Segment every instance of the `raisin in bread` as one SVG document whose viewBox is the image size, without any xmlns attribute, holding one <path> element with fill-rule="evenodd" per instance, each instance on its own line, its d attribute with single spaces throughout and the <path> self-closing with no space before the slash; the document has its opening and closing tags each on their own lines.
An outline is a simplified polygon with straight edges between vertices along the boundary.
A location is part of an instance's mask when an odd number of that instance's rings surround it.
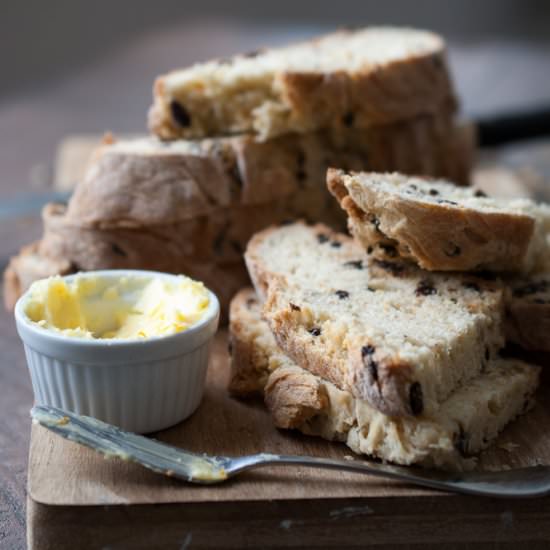
<svg viewBox="0 0 550 550">
<path fill-rule="evenodd" d="M 370 403 L 382 412 L 396 416 L 432 413 L 458 386 L 479 375 L 504 342 L 502 326 L 503 294 L 500 283 L 469 275 L 426 273 L 409 264 L 374 260 L 369 267 L 363 248 L 347 236 L 335 233 L 323 225 L 310 226 L 298 223 L 265 230 L 254 236 L 248 245 L 245 257 L 250 276 L 258 293 L 265 300 L 264 314 L 281 347 L 288 356 L 301 366 Z"/>
<path fill-rule="evenodd" d="M 149 126 L 152 132 L 165 140 L 245 133 L 257 134 L 261 139 L 294 132 L 303 133 L 325 128 L 365 127 L 389 123 L 423 114 L 455 110 L 456 103 L 446 63 L 445 45 L 442 38 L 432 33 L 417 30 L 381 27 L 338 32 L 304 43 L 195 65 L 187 69 L 174 71 L 157 78 L 154 87 L 154 101 L 149 113 Z"/>
<path fill-rule="evenodd" d="M 425 178 L 409 177 L 394 173 L 346 173 L 342 170 L 330 169 L 327 176 L 328 187 L 347 213 L 350 231 L 369 253 L 385 259 L 399 257 L 416 263 L 426 270 L 461 271 L 480 270 L 503 271 L 531 271 L 537 269 L 548 255 L 547 237 L 549 232 L 550 208 L 527 199 L 492 199 L 471 188 L 458 188 L 447 181 L 433 181 Z"/>
<path fill-rule="evenodd" d="M 451 468 L 461 468 L 470 466 L 472 461 L 465 458 L 487 447 L 508 422 L 531 407 L 540 369 L 517 360 L 492 360 L 488 364 L 485 372 L 455 391 L 441 405 L 435 417 L 422 416 L 418 419 L 389 417 L 376 410 L 365 401 L 354 398 L 352 394 L 301 368 L 283 353 L 266 323 L 261 317 L 261 306 L 252 289 L 244 289 L 237 294 L 231 304 L 230 339 L 232 349 L 230 391 L 239 396 L 265 392 L 265 400 L 277 427 L 298 429 L 304 433 L 344 442 L 355 452 L 402 464 L 420 463 L 424 465 Z"/>
</svg>

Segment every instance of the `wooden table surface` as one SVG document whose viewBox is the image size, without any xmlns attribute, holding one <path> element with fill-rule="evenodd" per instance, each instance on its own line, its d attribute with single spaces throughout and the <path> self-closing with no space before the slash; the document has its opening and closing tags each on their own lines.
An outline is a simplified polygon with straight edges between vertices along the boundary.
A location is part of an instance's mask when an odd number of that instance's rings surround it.
<svg viewBox="0 0 550 550">
<path fill-rule="evenodd" d="M 156 73 L 176 65 L 281 41 L 281 31 L 263 32 L 241 29 L 236 33 L 225 25 L 223 34 L 202 28 L 202 35 L 191 34 L 195 42 L 192 51 L 182 49 L 182 39 L 173 33 L 150 35 L 140 43 L 116 52 L 108 60 L 86 67 L 76 74 L 36 91 L 0 104 L 0 268 L 4 268 L 9 257 L 22 245 L 40 236 L 41 225 L 37 209 L 29 212 L 21 200 L 32 196 L 40 203 L 40 196 L 49 191 L 56 144 L 66 134 L 72 132 L 95 132 L 111 129 L 126 132 L 143 131 L 152 80 Z M 0 316 L 0 548 L 16 549 L 25 547 L 25 524 L 26 474 L 30 427 L 28 412 L 32 404 L 32 391 L 26 365 L 11 314 L 2 310 Z M 475 115 L 495 109 L 522 106 L 550 97 L 549 44 L 540 45 L 514 42 L 478 44 L 451 48 L 451 59 L 455 76 L 467 113 Z M 484 162 L 505 164 L 523 171 L 536 180 L 550 179 L 550 138 L 535 143 L 506 147 L 485 155 Z M 16 216 L 5 214 L 7 201 L 22 213 Z"/>
</svg>

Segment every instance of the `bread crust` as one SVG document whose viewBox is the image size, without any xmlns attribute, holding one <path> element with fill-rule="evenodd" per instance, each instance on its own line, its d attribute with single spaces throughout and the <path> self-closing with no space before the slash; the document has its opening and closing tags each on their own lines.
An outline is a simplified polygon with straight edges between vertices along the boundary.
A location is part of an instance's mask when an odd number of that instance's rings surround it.
<svg viewBox="0 0 550 550">
<path fill-rule="evenodd" d="M 232 395 L 239 397 L 249 397 L 255 395 L 263 395 L 264 387 L 270 374 L 269 365 L 269 357 L 264 349 L 254 345 L 254 340 L 258 336 L 251 313 L 251 307 L 260 308 L 255 292 L 250 288 L 242 288 L 231 300 L 229 312 L 229 342 L 228 347 L 231 358 L 231 369 L 228 390 Z"/>
<path fill-rule="evenodd" d="M 264 315 L 269 324 L 277 343 L 290 359 L 308 371 L 330 382 L 341 389 L 350 391 L 359 398 L 367 400 L 373 407 L 386 414 L 396 416 L 419 416 L 434 405 L 424 387 L 429 381 L 424 376 L 411 359 L 405 359 L 396 350 L 390 351 L 366 334 L 351 336 L 345 331 L 345 345 L 313 339 L 310 331 L 312 319 L 318 320 L 307 304 L 295 304 L 287 300 L 287 290 L 294 285 L 291 275 L 270 271 L 260 251 L 263 242 L 269 240 L 281 228 L 269 228 L 254 236 L 249 243 L 245 256 L 247 267 L 256 291 L 264 303 Z M 456 367 L 457 353 L 464 353 L 465 361 L 474 361 L 483 369 L 482 355 L 492 355 L 504 343 L 500 325 L 504 307 L 501 284 L 497 282 L 459 276 L 456 281 L 456 287 L 473 289 L 471 298 L 462 297 L 464 306 L 471 315 L 483 311 L 484 320 L 471 321 L 471 337 L 467 349 L 441 350 L 433 353 L 452 356 L 448 368 Z M 351 238 L 337 233 L 320 223 L 308 229 L 312 236 L 323 234 L 324 242 L 338 241 L 339 263 L 354 263 L 360 255 Z M 413 266 L 380 262 L 372 266 L 373 276 L 378 269 L 384 278 L 392 277 L 396 279 L 410 277 L 422 283 L 422 274 Z M 465 346 L 464 335 L 457 335 L 457 348 Z M 479 296 L 482 291 L 486 295 L 481 303 Z"/>
<path fill-rule="evenodd" d="M 269 377 L 265 386 L 265 404 L 270 411 L 275 425 L 280 428 L 287 429 L 299 428 L 309 420 L 320 413 L 328 407 L 328 395 L 317 377 L 298 367 L 284 366 L 275 370 Z"/>
<path fill-rule="evenodd" d="M 67 207 L 48 205 L 44 211 L 45 234 L 40 245 L 39 261 L 60 264 L 60 270 L 47 269 L 45 274 L 64 273 L 90 265 L 153 268 L 173 271 L 184 268 L 195 262 L 212 267 L 199 270 L 219 274 L 221 264 L 242 262 L 242 252 L 252 233 L 270 224 L 301 217 L 343 228 L 345 216 L 321 185 L 329 164 L 359 170 L 367 164 L 373 169 L 391 169 L 453 177 L 464 183 L 468 182 L 473 144 L 468 127 L 457 125 L 448 112 L 366 130 L 346 129 L 338 133 L 324 132 L 287 136 L 263 142 L 244 136 L 165 145 L 153 139 L 143 140 L 146 153 L 135 148 L 134 141 L 119 142 L 109 134 L 95 153 L 83 179 L 77 187 Z M 20 265 L 6 269 L 5 305 L 12 304 L 33 279 L 33 268 L 28 262 L 15 260 Z M 247 277 L 237 277 L 241 285 L 247 282 Z M 73 262 L 76 268 L 66 267 Z M 19 256 L 27 258 L 23 250 Z"/>
<path fill-rule="evenodd" d="M 381 63 L 369 63 L 367 59 L 360 67 L 348 70 L 309 70 L 275 69 L 259 82 L 246 83 L 246 94 L 225 85 L 208 88 L 208 82 L 197 76 L 196 85 L 173 91 L 169 85 L 171 74 L 157 78 L 153 90 L 154 100 L 149 112 L 149 126 L 151 131 L 162 139 L 199 138 L 211 135 L 226 135 L 234 133 L 255 133 L 263 140 L 277 135 L 309 132 L 324 128 L 340 129 L 351 126 L 361 128 L 391 123 L 424 114 L 432 114 L 444 110 L 455 112 L 457 104 L 447 66 L 445 47 L 441 37 L 423 32 L 423 38 L 431 44 L 422 53 L 410 52 L 397 59 Z M 368 29 L 362 31 L 343 31 L 314 41 L 333 40 L 336 35 L 343 42 L 361 32 L 370 33 Z M 173 111 L 175 101 L 185 112 L 184 120 L 176 120 Z M 238 56 L 222 63 L 239 63 L 243 58 Z M 219 102 L 223 108 L 212 109 L 212 102 Z M 261 65 L 263 54 L 259 54 L 254 61 Z M 187 73 L 200 71 L 200 66 L 191 68 Z M 402 34 L 414 34 L 414 31 L 403 30 Z M 199 84 L 204 91 L 198 94 Z"/>
<path fill-rule="evenodd" d="M 417 419 L 388 417 L 373 409 L 365 402 L 355 399 L 349 391 L 342 391 L 329 382 L 294 363 L 281 352 L 267 323 L 261 319 L 261 306 L 252 289 L 242 289 L 233 300 L 231 312 L 230 338 L 234 349 L 238 348 L 247 352 L 232 355 L 231 364 L 232 377 L 247 381 L 247 386 L 255 388 L 255 394 L 262 393 L 275 425 L 280 428 L 297 429 L 306 434 L 320 436 L 328 440 L 345 442 L 353 451 L 404 464 L 419 463 L 427 466 L 459 469 L 473 467 L 473 461 L 469 456 L 488 446 L 505 424 L 531 407 L 540 369 L 514 360 L 498 360 L 499 365 L 488 365 L 487 371 L 465 389 L 461 388 L 442 407 L 434 417 Z M 506 385 L 502 380 L 503 376 L 509 377 Z M 471 405 L 464 404 L 470 398 Z M 482 383 L 484 394 L 479 390 Z"/>
<path fill-rule="evenodd" d="M 411 261 L 430 271 L 469 271 L 474 270 L 511 271 L 520 270 L 524 264 L 535 227 L 535 219 L 525 214 L 509 212 L 484 211 L 452 204 L 442 199 L 440 203 L 424 201 L 414 196 L 410 198 L 394 193 L 380 191 L 367 185 L 354 184 L 354 197 L 350 194 L 349 185 L 356 175 L 332 168 L 327 175 L 327 185 L 348 215 L 348 224 L 351 232 L 364 247 L 380 257 L 396 256 Z M 382 179 L 384 174 L 372 174 Z M 362 177 L 367 178 L 371 175 L 367 173 Z"/>
</svg>

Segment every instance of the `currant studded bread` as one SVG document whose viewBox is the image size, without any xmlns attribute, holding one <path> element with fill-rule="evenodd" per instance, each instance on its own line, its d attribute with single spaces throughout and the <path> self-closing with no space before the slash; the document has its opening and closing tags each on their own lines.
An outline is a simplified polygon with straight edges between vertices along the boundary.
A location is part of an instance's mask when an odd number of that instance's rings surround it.
<svg viewBox="0 0 550 550">
<path fill-rule="evenodd" d="M 327 176 L 328 187 L 348 214 L 348 224 L 351 232 L 368 252 L 383 258 L 399 257 L 416 263 L 426 270 L 468 271 L 472 270 L 511 271 L 532 271 L 549 255 L 547 240 L 550 211 L 548 205 L 539 205 L 527 199 L 492 199 L 471 188 L 458 188 L 451 183 L 395 174 L 367 173 L 346 173 L 340 170 L 330 169 Z"/>
<path fill-rule="evenodd" d="M 469 467 L 473 462 L 466 457 L 487 447 L 508 422 L 531 407 L 540 369 L 516 360 L 498 360 L 490 361 L 485 372 L 455 391 L 440 407 L 435 418 L 424 416 L 417 419 L 388 417 L 375 409 L 366 402 L 297 366 L 280 349 L 266 322 L 261 319 L 261 306 L 252 289 L 243 289 L 234 299 L 231 305 L 230 336 L 232 354 L 230 392 L 242 396 L 265 392 L 265 400 L 276 425 L 281 428 L 292 428 L 331 440 L 344 442 L 355 452 L 402 464 L 420 463 L 424 465 L 451 468 Z"/>
<path fill-rule="evenodd" d="M 243 133 L 257 134 L 261 139 L 294 132 L 303 133 L 325 128 L 360 128 L 389 123 L 421 115 L 454 110 L 456 104 L 446 64 L 445 46 L 440 36 L 419 30 L 380 27 L 353 31 L 341 31 L 307 42 L 279 49 L 266 50 L 196 65 L 186 69 L 174 71 L 158 78 L 154 86 L 154 101 L 149 114 L 150 130 L 162 139 L 195 138 Z"/>
<path fill-rule="evenodd" d="M 509 282 L 506 294 L 506 338 L 510 341 L 529 351 L 550 351 L 550 273 L 546 272 L 525 278 L 518 278 Z"/>
<path fill-rule="evenodd" d="M 325 188 L 324 181 L 329 164 L 353 168 L 392 169 L 452 177 L 464 183 L 468 182 L 473 142 L 468 126 L 457 126 L 449 116 L 423 117 L 370 130 L 346 130 L 337 135 L 327 132 L 286 136 L 261 143 L 248 136 L 196 141 L 161 142 L 153 137 L 119 141 L 108 135 L 95 153 L 82 181 L 78 185 L 67 207 L 50 205 L 44 211 L 45 235 L 39 245 L 41 251 L 33 255 L 24 250 L 14 258 L 5 274 L 4 299 L 8 307 L 41 274 L 65 274 L 72 263 L 80 267 L 89 263 L 109 268 L 125 263 L 128 267 L 152 268 L 159 265 L 171 272 L 193 261 L 211 264 L 242 262 L 242 251 L 253 233 L 269 224 L 300 217 L 344 227 L 346 217 Z M 233 291 L 248 281 L 244 277 Z M 89 247 L 93 260 L 87 259 Z"/>
<path fill-rule="evenodd" d="M 261 304 L 252 288 L 243 288 L 233 298 L 230 305 L 229 322 L 229 348 L 231 356 L 231 371 L 228 389 L 234 396 L 245 397 L 253 395 L 263 395 L 263 391 L 270 373 L 282 365 L 293 365 L 292 361 L 286 356 L 277 345 L 274 337 L 265 322 L 261 318 Z"/>
<path fill-rule="evenodd" d="M 479 375 L 503 343 L 502 319 L 503 307 L 502 289 L 499 283 L 471 275 L 425 273 L 411 264 L 374 260 L 369 267 L 364 250 L 349 237 L 331 231 L 324 225 L 308 226 L 298 223 L 265 230 L 254 236 L 248 245 L 245 257 L 250 276 L 259 295 L 265 300 L 264 315 L 284 352 L 299 365 L 359 397 L 386 414 L 401 416 L 433 412 L 458 386 Z"/>
</svg>

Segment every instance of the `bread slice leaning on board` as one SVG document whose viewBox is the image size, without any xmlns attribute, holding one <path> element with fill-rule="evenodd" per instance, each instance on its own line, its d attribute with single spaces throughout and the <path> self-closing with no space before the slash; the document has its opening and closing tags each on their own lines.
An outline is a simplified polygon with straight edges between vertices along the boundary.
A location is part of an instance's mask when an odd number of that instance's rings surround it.
<svg viewBox="0 0 550 550">
<path fill-rule="evenodd" d="M 483 193 L 472 188 L 460 188 L 447 181 L 405 176 L 397 173 L 347 172 L 337 169 L 330 169 L 327 176 L 328 187 L 348 214 L 348 225 L 351 233 L 373 257 L 384 259 L 403 259 L 414 262 L 424 269 L 432 271 L 457 271 L 488 270 L 498 272 L 531 272 L 544 268 L 550 256 L 550 206 L 536 203 L 528 199 L 502 199 L 485 197 Z"/>
<path fill-rule="evenodd" d="M 197 138 L 244 133 L 256 134 L 261 140 L 282 134 L 311 132 L 321 129 L 363 128 L 390 123 L 422 115 L 455 110 L 456 102 L 446 62 L 445 44 L 441 37 L 430 32 L 405 28 L 374 27 L 351 31 L 344 30 L 305 42 L 281 48 L 270 49 L 194 65 L 186 69 L 173 71 L 156 79 L 154 87 L 154 101 L 149 113 L 149 128 L 162 139 Z"/>
<path fill-rule="evenodd" d="M 475 464 L 470 456 L 489 446 L 506 424 L 532 407 L 540 369 L 517 360 L 490 359 L 484 372 L 450 394 L 433 417 L 403 418 L 390 417 L 373 408 L 367 401 L 355 398 L 351 392 L 340 389 L 332 383 L 301 368 L 281 350 L 266 321 L 262 319 L 261 304 L 252 289 L 242 289 L 231 302 L 230 327 L 231 370 L 230 391 L 238 396 L 247 396 L 253 393 L 265 394 L 265 400 L 276 426 L 282 428 L 297 429 L 304 433 L 346 443 L 354 452 L 405 465 L 412 464 L 453 469 L 467 469 Z"/>
<path fill-rule="evenodd" d="M 398 416 L 415 416 L 434 413 L 456 388 L 479 375 L 503 345 L 503 286 L 497 281 L 490 281 L 472 274 L 427 273 L 410 264 L 377 260 L 369 262 L 363 248 L 349 237 L 332 231 L 326 226 L 297 223 L 265 230 L 252 237 L 245 254 L 248 270 L 255 287 L 264 302 L 264 315 L 281 348 L 296 363 L 359 398 L 369 401 L 373 407 L 386 414 Z"/>
<path fill-rule="evenodd" d="M 449 177 L 456 176 L 461 184 L 468 183 L 474 140 L 469 126 L 456 124 L 451 117 L 441 114 L 435 117 L 427 116 L 382 127 L 363 130 L 347 129 L 337 134 L 326 131 L 300 135 L 296 134 L 262 142 L 246 135 L 226 138 L 164 142 L 153 137 L 119 140 L 108 134 L 96 151 L 82 181 L 78 184 L 67 211 L 69 217 L 87 226 L 128 225 L 171 223 L 213 213 L 219 208 L 264 204 L 303 191 L 320 192 L 329 166 L 336 165 L 352 170 L 364 167 L 397 166 L 405 172 L 425 173 Z"/>
</svg>

